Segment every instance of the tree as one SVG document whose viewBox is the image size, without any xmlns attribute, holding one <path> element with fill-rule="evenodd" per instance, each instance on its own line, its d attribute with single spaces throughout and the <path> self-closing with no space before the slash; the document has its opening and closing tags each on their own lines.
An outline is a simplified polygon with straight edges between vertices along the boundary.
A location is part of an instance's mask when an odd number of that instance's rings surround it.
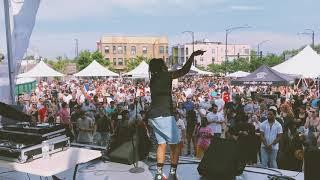
<svg viewBox="0 0 320 180">
<path fill-rule="evenodd" d="M 223 66 L 223 64 L 212 64 L 208 65 L 208 66 L 207 70 L 212 72 L 216 74 L 219 74 L 224 73 L 224 69 L 225 69 Z"/>
<path fill-rule="evenodd" d="M 126 70 L 129 71 L 133 70 L 135 68 L 143 61 L 144 61 L 149 64 L 149 63 L 151 59 L 149 58 L 147 58 L 142 56 L 138 56 L 134 58 L 131 58 L 127 63 Z"/>
<path fill-rule="evenodd" d="M 91 52 L 87 50 L 83 50 L 85 51 L 81 51 L 77 59 L 77 66 L 79 70 L 81 70 L 88 66 L 93 60 L 91 54 Z"/>
<path fill-rule="evenodd" d="M 81 70 L 88 66 L 93 60 L 95 60 L 100 64 L 106 67 L 109 67 L 109 69 L 113 69 L 114 68 L 110 67 L 110 62 L 104 59 L 102 54 L 98 51 L 96 51 L 92 53 L 90 51 L 86 50 L 85 50 L 81 52 L 80 53 L 76 61 L 77 66 L 79 70 Z"/>
<path fill-rule="evenodd" d="M 93 60 L 95 60 L 100 64 L 106 67 L 110 66 L 110 61 L 105 60 L 103 57 L 102 53 L 97 50 L 98 51 L 93 52 L 91 56 Z"/>
</svg>

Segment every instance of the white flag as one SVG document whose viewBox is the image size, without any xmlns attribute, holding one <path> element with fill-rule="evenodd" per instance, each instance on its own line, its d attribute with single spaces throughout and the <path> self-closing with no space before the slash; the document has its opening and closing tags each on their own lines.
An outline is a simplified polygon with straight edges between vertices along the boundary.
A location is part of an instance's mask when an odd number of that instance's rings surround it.
<svg viewBox="0 0 320 180">
<path fill-rule="evenodd" d="M 37 12 L 40 4 L 40 0 L 10 0 L 11 13 L 13 22 L 12 25 L 13 29 L 12 30 L 13 52 L 14 64 L 14 68 L 15 74 L 17 74 L 20 66 L 21 61 L 29 45 L 30 36 L 31 36 L 35 23 Z"/>
<path fill-rule="evenodd" d="M 9 8 L 10 14 L 10 18 L 12 42 L 12 47 L 13 58 L 11 62 L 4 60 L 4 62 L 0 63 L 0 102 L 10 103 L 10 87 L 8 75 L 9 76 L 8 63 L 12 64 L 13 71 L 14 73 L 12 77 L 14 83 L 15 82 L 15 78 L 18 73 L 20 66 L 21 61 L 29 45 L 29 41 L 35 24 L 36 16 L 39 6 L 41 0 L 9 0 L 9 7 L 3 7 L 5 8 Z"/>
</svg>

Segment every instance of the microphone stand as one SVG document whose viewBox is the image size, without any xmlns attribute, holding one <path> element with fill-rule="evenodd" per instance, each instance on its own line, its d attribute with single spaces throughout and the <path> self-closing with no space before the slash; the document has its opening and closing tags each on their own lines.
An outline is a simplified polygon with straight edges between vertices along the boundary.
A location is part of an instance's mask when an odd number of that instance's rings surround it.
<svg viewBox="0 0 320 180">
<path fill-rule="evenodd" d="M 142 173 L 146 170 L 142 167 L 139 167 L 138 163 L 139 161 L 139 151 L 138 147 L 139 143 L 138 130 L 138 124 L 139 126 L 138 117 L 138 101 L 136 101 L 137 93 L 137 88 L 138 90 L 137 83 L 136 81 L 135 88 L 134 102 L 135 104 L 135 121 L 137 121 L 133 124 L 135 124 L 135 135 L 132 135 L 132 140 L 133 152 L 133 156 L 135 161 L 133 165 L 135 166 L 129 170 L 130 173 L 139 174 L 137 173 Z M 134 141 L 134 140 L 134 136 L 136 136 L 136 147 Z"/>
</svg>

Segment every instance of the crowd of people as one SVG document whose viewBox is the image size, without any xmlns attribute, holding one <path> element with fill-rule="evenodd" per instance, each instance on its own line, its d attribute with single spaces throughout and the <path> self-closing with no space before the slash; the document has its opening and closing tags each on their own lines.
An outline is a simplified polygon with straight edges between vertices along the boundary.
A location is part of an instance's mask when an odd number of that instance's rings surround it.
<svg viewBox="0 0 320 180">
<path fill-rule="evenodd" d="M 226 136 L 225 132 L 230 128 L 236 128 L 241 138 L 247 139 L 245 146 L 247 154 L 246 156 L 248 164 L 260 163 L 267 167 L 301 171 L 303 167 L 303 149 L 307 146 L 316 146 L 320 144 L 319 131 L 320 131 L 319 104 L 317 98 L 317 90 L 314 86 L 304 89 L 293 87 L 252 87 L 232 86 L 227 79 L 215 77 L 190 77 L 186 76 L 173 83 L 172 98 L 180 139 L 181 155 L 191 155 L 201 159 L 212 141 L 216 138 L 222 138 Z M 110 138 L 118 133 L 118 129 L 123 126 L 129 126 L 140 120 L 148 125 L 148 111 L 151 101 L 150 87 L 148 81 L 138 81 L 130 79 L 89 79 L 81 80 L 74 79 L 66 81 L 40 81 L 37 87 L 32 93 L 19 95 L 18 104 L 24 112 L 32 116 L 32 120 L 36 123 L 61 123 L 65 127 L 72 142 L 101 146 L 106 146 Z M 152 137 L 152 129 L 148 128 L 148 133 Z"/>
</svg>

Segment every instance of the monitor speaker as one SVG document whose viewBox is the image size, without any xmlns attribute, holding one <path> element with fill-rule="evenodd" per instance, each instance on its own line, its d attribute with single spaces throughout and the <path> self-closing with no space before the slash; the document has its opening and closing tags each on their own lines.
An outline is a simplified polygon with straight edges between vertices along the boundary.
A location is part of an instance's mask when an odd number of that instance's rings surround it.
<svg viewBox="0 0 320 180">
<path fill-rule="evenodd" d="M 205 153 L 203 158 L 198 166 L 198 170 L 199 174 L 207 179 L 214 180 L 220 180 L 222 179 L 227 180 L 231 180 L 242 173 L 245 167 L 245 163 L 242 163 L 240 151 L 239 146 L 237 142 L 233 140 L 217 138 L 214 138 L 208 149 Z"/>
<path fill-rule="evenodd" d="M 320 165 L 320 149 L 316 147 L 312 147 L 314 148 L 308 148 L 305 150 L 304 157 L 304 179 L 307 180 L 319 180 L 320 178 L 319 163 Z"/>
</svg>

